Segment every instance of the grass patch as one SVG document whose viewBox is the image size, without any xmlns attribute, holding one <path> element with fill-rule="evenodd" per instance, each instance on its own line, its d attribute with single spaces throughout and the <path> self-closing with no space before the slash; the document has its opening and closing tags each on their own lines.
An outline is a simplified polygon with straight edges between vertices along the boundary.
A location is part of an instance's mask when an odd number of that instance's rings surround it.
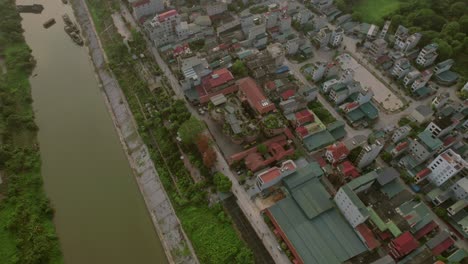
<svg viewBox="0 0 468 264">
<path fill-rule="evenodd" d="M 357 4 L 353 6 L 353 10 L 360 15 L 363 21 L 365 22 L 379 24 L 383 23 L 383 18 L 388 15 L 395 11 L 399 8 L 400 2 L 399 0 L 360 0 Z"/>
</svg>

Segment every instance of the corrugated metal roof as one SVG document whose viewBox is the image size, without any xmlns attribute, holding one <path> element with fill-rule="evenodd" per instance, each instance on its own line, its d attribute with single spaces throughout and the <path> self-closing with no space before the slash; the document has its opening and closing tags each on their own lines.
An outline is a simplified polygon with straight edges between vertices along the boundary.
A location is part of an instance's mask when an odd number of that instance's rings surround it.
<svg viewBox="0 0 468 264">
<path fill-rule="evenodd" d="M 333 207 L 333 203 L 331 202 L 329 193 L 327 192 L 317 178 L 316 178 L 294 189 L 292 195 L 294 199 L 300 207 L 308 219 L 312 219 Z"/>
</svg>

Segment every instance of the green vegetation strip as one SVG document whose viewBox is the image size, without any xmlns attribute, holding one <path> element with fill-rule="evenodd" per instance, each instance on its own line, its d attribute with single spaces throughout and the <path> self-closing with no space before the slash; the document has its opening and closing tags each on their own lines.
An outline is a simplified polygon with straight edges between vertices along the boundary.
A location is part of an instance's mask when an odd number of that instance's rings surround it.
<svg viewBox="0 0 468 264">
<path fill-rule="evenodd" d="M 112 1 L 87 0 L 88 5 L 99 33 L 106 27 L 106 33 L 99 34 L 106 53 L 110 61 L 109 65 L 123 90 L 139 127 L 139 132 L 145 143 L 149 147 L 150 155 L 154 162 L 160 178 L 170 198 L 179 219 L 194 247 L 201 263 L 253 263 L 253 253 L 240 238 L 233 227 L 232 222 L 219 205 L 208 207 L 208 192 L 216 187 L 220 190 L 225 189 L 225 183 L 211 174 L 210 170 L 203 165 L 203 159 L 195 145 L 182 144 L 183 151 L 187 153 L 192 164 L 198 168 L 206 180 L 195 183 L 180 158 L 180 152 L 175 140 L 178 131 L 181 126 L 194 122 L 183 101 L 172 99 L 172 90 L 161 88 L 152 93 L 149 91 L 147 83 L 142 80 L 138 70 L 138 63 L 133 60 L 127 48 L 113 26 L 109 7 L 114 6 Z M 143 62 L 147 64 L 154 64 L 151 54 L 147 53 Z M 134 54 L 137 49 L 136 42 L 130 44 Z M 178 252 L 175 254 L 188 254 L 188 252 Z"/>
<path fill-rule="evenodd" d="M 37 127 L 34 122 L 31 93 L 28 78 L 35 65 L 31 52 L 22 35 L 21 19 L 15 9 L 15 1 L 0 0 L 0 58 L 4 58 L 7 72 L 4 74 L 0 73 L 0 176 L 3 182 L 0 186 L 0 263 L 5 264 L 13 263 L 24 264 L 47 263 L 63 263 L 59 244 L 52 221 L 53 211 L 43 190 L 40 172 L 41 163 L 36 135 Z"/>
</svg>

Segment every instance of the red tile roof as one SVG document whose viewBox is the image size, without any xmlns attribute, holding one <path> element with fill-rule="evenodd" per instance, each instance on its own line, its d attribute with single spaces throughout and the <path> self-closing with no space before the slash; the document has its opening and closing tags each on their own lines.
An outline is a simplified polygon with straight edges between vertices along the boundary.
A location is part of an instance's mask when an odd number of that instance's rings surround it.
<svg viewBox="0 0 468 264">
<path fill-rule="evenodd" d="M 409 231 L 407 231 L 395 239 L 393 239 L 390 245 L 391 250 L 390 253 L 394 258 L 400 258 L 407 255 L 408 254 L 419 247 L 419 243 L 417 241 L 411 234 Z"/>
<path fill-rule="evenodd" d="M 417 239 L 419 239 L 423 237 L 433 230 L 438 227 L 437 223 L 436 223 L 433 221 L 432 221 L 426 225 L 414 234 L 414 237 Z"/>
<path fill-rule="evenodd" d="M 311 111 L 307 109 L 305 109 L 296 113 L 295 114 L 296 122 L 300 124 L 306 124 L 304 123 L 314 122 L 315 118 Z"/>
<path fill-rule="evenodd" d="M 370 250 L 372 250 L 380 246 L 380 242 L 377 240 L 372 232 L 365 223 L 363 223 L 355 227 L 356 230 L 361 236 L 364 239 L 365 243 L 369 249 Z"/>
<path fill-rule="evenodd" d="M 292 89 L 291 89 L 284 91 L 281 95 L 281 97 L 284 99 L 282 100 L 287 100 L 291 97 L 295 95 L 295 91 Z"/>
<path fill-rule="evenodd" d="M 255 80 L 250 77 L 246 77 L 238 81 L 239 89 L 244 95 L 250 106 L 256 110 L 260 114 L 266 113 L 272 111 L 276 109 L 275 105 L 267 99 L 255 81 Z"/>
<path fill-rule="evenodd" d="M 438 256 L 439 255 L 443 252 L 445 251 L 453 245 L 454 243 L 453 239 L 452 239 L 449 237 L 446 239 L 441 243 L 432 249 L 432 253 L 434 256 Z"/>
<path fill-rule="evenodd" d="M 426 168 L 422 170 L 416 174 L 416 178 L 417 176 L 420 180 L 421 179 L 425 177 L 432 172 L 431 171 L 429 168 Z"/>
<path fill-rule="evenodd" d="M 262 174 L 261 174 L 260 178 L 262 179 L 263 183 L 267 183 L 280 176 L 281 174 L 281 172 L 280 168 L 276 167 L 273 167 L 266 171 Z"/>
<path fill-rule="evenodd" d="M 346 146 L 343 142 L 338 142 L 334 144 L 327 147 L 327 153 L 330 153 L 333 159 L 333 162 L 336 162 L 346 158 L 349 153 L 349 151 Z"/>
<path fill-rule="evenodd" d="M 446 138 L 443 143 L 445 147 L 450 145 L 457 140 L 456 139 L 456 138 L 452 136 L 450 136 Z"/>
<path fill-rule="evenodd" d="M 406 141 L 405 141 L 401 143 L 396 146 L 395 149 L 396 151 L 400 151 L 408 147 L 409 145 L 410 144 Z"/>
<path fill-rule="evenodd" d="M 175 10 L 170 10 L 165 12 L 158 15 L 158 18 L 159 22 L 162 22 L 169 18 L 178 14 L 177 10 L 173 9 Z"/>
<path fill-rule="evenodd" d="M 348 111 L 352 110 L 358 106 L 359 106 L 359 103 L 357 102 L 350 102 L 352 103 L 348 103 L 345 107 L 345 110 L 349 110 Z"/>
<path fill-rule="evenodd" d="M 304 137 L 308 135 L 309 133 L 308 131 L 305 127 L 301 126 L 296 128 L 296 132 L 302 136 L 300 137 Z"/>
<path fill-rule="evenodd" d="M 233 75 L 228 69 L 224 68 L 213 71 L 210 75 L 204 77 L 202 80 L 202 85 L 204 89 L 208 91 L 219 86 L 227 83 L 230 81 L 234 80 L 234 76 Z"/>
<path fill-rule="evenodd" d="M 135 2 L 134 2 L 131 4 L 133 8 L 136 8 L 143 5 L 150 3 L 150 0 L 143 0 Z"/>
<path fill-rule="evenodd" d="M 268 81 L 266 84 L 266 88 L 269 88 L 267 89 L 272 90 L 276 88 L 276 85 L 274 81 Z"/>
<path fill-rule="evenodd" d="M 341 164 L 341 166 L 342 172 L 345 177 L 349 177 L 356 178 L 360 176 L 360 175 L 358 171 L 354 165 L 349 161 L 346 161 Z"/>
</svg>

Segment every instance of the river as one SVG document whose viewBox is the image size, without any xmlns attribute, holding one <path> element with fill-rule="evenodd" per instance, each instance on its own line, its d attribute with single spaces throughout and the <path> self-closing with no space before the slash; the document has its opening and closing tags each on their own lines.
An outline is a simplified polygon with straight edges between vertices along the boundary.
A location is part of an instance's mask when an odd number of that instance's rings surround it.
<svg viewBox="0 0 468 264">
<path fill-rule="evenodd" d="M 36 115 L 36 121 L 40 129 L 38 136 L 40 144 L 42 161 L 42 172 L 46 191 L 56 211 L 54 221 L 66 263 L 71 264 L 126 264 L 130 263 L 143 264 L 149 263 L 162 264 L 167 263 L 165 255 L 142 198 L 108 113 L 86 48 L 75 45 L 63 30 L 62 14 L 67 13 L 73 18 L 73 13 L 70 5 L 65 5 L 59 0 L 37 0 L 33 2 L 45 5 L 42 14 L 22 14 L 26 41 L 33 51 L 33 55 L 38 62 L 31 79 L 32 93 L 34 101 L 33 105 Z M 48 29 L 43 28 L 42 23 L 52 17 L 58 22 Z M 32 4 L 32 0 L 18 0 L 17 4 Z"/>
</svg>

